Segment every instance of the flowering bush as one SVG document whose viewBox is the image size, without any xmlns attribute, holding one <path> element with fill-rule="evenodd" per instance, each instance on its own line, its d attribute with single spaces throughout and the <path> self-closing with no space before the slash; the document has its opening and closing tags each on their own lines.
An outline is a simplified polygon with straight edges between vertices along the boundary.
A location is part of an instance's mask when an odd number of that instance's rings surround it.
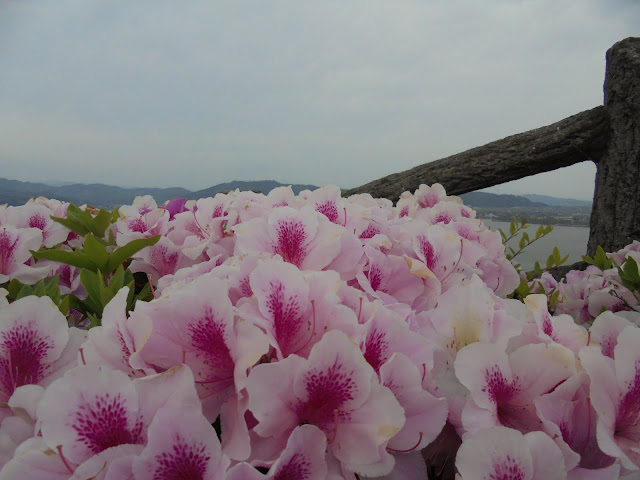
<svg viewBox="0 0 640 480">
<path fill-rule="evenodd" d="M 267 195 L 237 191 L 191 202 L 180 198 L 159 207 L 151 197 L 141 197 L 111 213 L 40 198 L 19 207 L 0 207 L 0 406 L 0 479 L 352 479 L 377 478 L 399 480 L 454 477 L 456 472 L 464 479 L 614 479 L 640 470 L 640 334 L 637 311 L 637 243 L 610 257 L 620 269 L 593 267 L 585 273 L 572 272 L 561 284 L 543 276 L 542 289 L 560 291 L 551 313 L 544 293 L 529 294 L 521 301 L 509 297 L 522 280 L 506 256 L 500 233 L 485 228 L 474 211 L 436 185 L 404 193 L 396 205 L 364 194 L 342 199 L 339 188 L 330 186 L 294 195 L 290 188 L 277 188 Z"/>
</svg>

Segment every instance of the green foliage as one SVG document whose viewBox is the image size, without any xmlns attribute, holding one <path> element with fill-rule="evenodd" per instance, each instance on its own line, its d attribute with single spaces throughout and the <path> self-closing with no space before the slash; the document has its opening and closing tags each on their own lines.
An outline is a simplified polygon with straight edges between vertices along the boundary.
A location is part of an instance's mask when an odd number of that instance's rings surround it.
<svg viewBox="0 0 640 480">
<path fill-rule="evenodd" d="M 98 238 L 93 233 L 88 233 L 85 238 L 82 249 L 76 248 L 73 252 L 56 249 L 42 249 L 38 251 L 30 251 L 35 259 L 46 259 L 74 266 L 94 272 L 102 271 L 105 277 L 113 272 L 116 268 L 145 247 L 154 245 L 160 240 L 160 234 L 152 237 L 134 240 L 121 247 L 117 248 L 110 254 L 107 249 L 108 243 Z"/>
<path fill-rule="evenodd" d="M 506 258 L 512 262 L 518 272 L 522 274 L 523 270 L 520 265 L 512 260 L 525 250 L 525 249 L 535 242 L 553 232 L 553 225 L 539 225 L 532 239 L 526 230 L 530 226 L 525 218 L 519 221 L 515 216 L 509 226 L 509 233 L 507 234 L 500 229 L 499 232 L 506 250 Z M 559 291 L 555 290 L 546 291 L 542 283 L 536 279 L 540 277 L 544 271 L 541 265 L 537 260 L 534 265 L 533 271 L 525 273 L 518 286 L 510 296 L 510 298 L 523 299 L 531 293 L 543 293 L 547 295 L 550 308 L 555 307 L 559 299 Z M 553 251 L 548 257 L 545 263 L 545 269 L 547 270 L 553 267 L 563 265 L 568 259 L 569 255 L 562 256 L 558 248 L 554 247 Z M 513 239 L 517 239 L 518 251 L 506 244 Z"/>
<path fill-rule="evenodd" d="M 78 235 L 84 238 L 82 248 L 76 247 L 73 251 L 61 249 L 60 245 L 31 252 L 35 260 L 44 259 L 73 266 L 80 269 L 80 282 L 87 292 L 87 297 L 82 299 L 70 294 L 61 296 L 57 276 L 45 278 L 34 285 L 26 285 L 14 279 L 3 285 L 8 291 L 7 299 L 11 302 L 29 295 L 46 296 L 51 298 L 63 314 L 67 315 L 70 309 L 80 312 L 83 318 L 89 319 L 89 328 L 100 325 L 104 308 L 123 286 L 129 289 L 127 300 L 127 312 L 132 310 L 137 300 L 147 301 L 153 298 L 151 287 L 145 275 L 135 275 L 127 268 L 131 258 L 142 249 L 156 244 L 160 239 L 160 235 L 135 240 L 117 248 L 112 230 L 108 229 L 118 218 L 118 209 L 111 212 L 102 209 L 98 210 L 88 206 L 86 211 L 70 203 L 65 218 L 52 217 L 53 220 L 65 226 Z M 105 238 L 108 230 L 109 236 Z"/>
<path fill-rule="evenodd" d="M 111 212 L 102 209 L 98 210 L 95 216 L 91 215 L 91 210 L 96 210 L 89 207 L 85 211 L 72 204 L 68 206 L 66 218 L 55 217 L 51 217 L 53 220 L 63 225 L 80 236 L 84 236 L 91 233 L 100 238 L 104 237 L 106 230 L 115 220 Z"/>
<path fill-rule="evenodd" d="M 503 243 L 506 248 L 506 258 L 511 261 L 522 252 L 530 245 L 536 241 L 552 232 L 554 226 L 548 225 L 546 226 L 540 225 L 536 231 L 533 239 L 529 237 L 529 233 L 525 230 L 529 228 L 526 217 L 519 221 L 515 216 L 509 226 L 509 236 L 501 229 L 498 230 L 501 235 Z M 520 233 L 520 237 L 518 241 L 518 250 L 506 245 L 509 241 L 515 238 Z"/>
<path fill-rule="evenodd" d="M 630 290 L 636 293 L 640 291 L 640 276 L 637 263 L 633 258 L 629 256 L 621 267 L 618 267 L 618 272 L 621 280 L 624 286 Z"/>
<path fill-rule="evenodd" d="M 596 253 L 593 258 L 592 258 L 583 254 L 582 258 L 585 262 L 589 264 L 594 265 L 603 271 L 607 270 L 613 267 L 613 262 L 606 254 L 604 250 L 601 246 L 597 246 Z"/>
<path fill-rule="evenodd" d="M 67 315 L 69 308 L 69 300 L 68 295 L 61 296 L 59 288 L 59 276 L 55 275 L 41 280 L 33 285 L 26 285 L 14 278 L 5 285 L 8 292 L 7 298 L 9 302 L 17 300 L 30 295 L 41 297 L 47 296 L 56 304 L 63 315 Z"/>
</svg>

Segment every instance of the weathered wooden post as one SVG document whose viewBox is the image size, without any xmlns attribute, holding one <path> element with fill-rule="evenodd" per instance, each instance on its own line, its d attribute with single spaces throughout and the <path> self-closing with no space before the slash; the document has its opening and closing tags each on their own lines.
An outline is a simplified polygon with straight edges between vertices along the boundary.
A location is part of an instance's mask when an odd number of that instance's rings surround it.
<svg viewBox="0 0 640 480">
<path fill-rule="evenodd" d="M 640 236 L 640 38 L 630 37 L 617 43 L 608 50 L 604 89 L 604 105 L 577 114 L 550 125 L 515 135 L 401 172 L 392 174 L 361 186 L 344 191 L 344 195 L 366 193 L 396 201 L 402 192 L 416 190 L 420 184 L 442 183 L 449 194 L 461 194 L 590 160 L 597 164 L 596 182 L 587 253 L 592 256 L 599 244 L 608 251 L 620 249 Z"/>
<path fill-rule="evenodd" d="M 640 240 L 640 38 L 628 38 L 613 45 L 606 53 L 607 64 L 604 87 L 604 106 L 609 118 L 610 135 L 606 151 L 597 162 L 596 186 L 590 224 L 590 235 L 588 245 L 588 254 L 593 255 L 599 244 L 608 252 L 619 249 L 635 240 Z"/>
</svg>

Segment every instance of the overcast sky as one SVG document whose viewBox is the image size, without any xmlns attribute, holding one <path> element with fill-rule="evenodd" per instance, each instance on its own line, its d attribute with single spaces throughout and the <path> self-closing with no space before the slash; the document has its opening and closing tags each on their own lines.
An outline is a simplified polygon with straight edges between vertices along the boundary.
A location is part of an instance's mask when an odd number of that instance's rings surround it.
<svg viewBox="0 0 640 480">
<path fill-rule="evenodd" d="M 0 177 L 28 181 L 66 181 L 133 186 L 182 186 L 193 190 L 232 180 L 274 179 L 286 183 L 336 184 L 347 188 L 529 129 L 543 126 L 601 104 L 606 50 L 618 40 L 640 34 L 640 3 L 636 0 L 370 0 L 172 1 L 150 0 L 0 0 Z M 586 163 L 493 188 L 498 193 L 535 193 L 586 199 L 592 198 L 595 166 Z"/>
</svg>

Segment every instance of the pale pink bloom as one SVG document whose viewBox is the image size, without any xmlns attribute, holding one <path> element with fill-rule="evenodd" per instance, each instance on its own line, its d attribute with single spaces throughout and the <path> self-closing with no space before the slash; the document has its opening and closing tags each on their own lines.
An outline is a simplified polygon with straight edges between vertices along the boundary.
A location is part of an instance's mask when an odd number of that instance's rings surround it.
<svg viewBox="0 0 640 480">
<path fill-rule="evenodd" d="M 614 261 L 616 265 L 621 266 L 624 262 L 627 256 L 631 252 L 640 252 L 640 241 L 634 240 L 632 243 L 617 251 L 618 252 L 607 253 L 607 256 Z"/>
<path fill-rule="evenodd" d="M 34 436 L 37 431 L 36 426 L 36 411 L 37 405 L 45 389 L 38 385 L 25 385 L 17 388 L 9 400 L 8 405 L 14 415 L 3 419 L 0 428 L 0 468 L 8 462 L 13 456 L 17 447 L 23 442 Z"/>
<path fill-rule="evenodd" d="M 362 290 L 369 294 L 372 300 L 377 298 L 387 305 L 398 303 L 402 303 L 410 305 L 425 291 L 425 284 L 423 279 L 413 273 L 410 267 L 412 262 L 418 263 L 420 261 L 413 259 L 407 261 L 407 257 L 402 257 L 394 255 L 386 255 L 372 245 L 368 245 L 365 251 L 367 262 L 359 268 L 356 278 Z"/>
<path fill-rule="evenodd" d="M 604 284 L 601 270 L 591 264 L 585 271 L 571 271 L 567 273 L 564 280 L 557 285 L 560 292 L 560 300 L 556 306 L 556 313 L 561 314 L 565 313 L 571 315 L 578 325 L 590 321 L 592 318 L 589 313 L 589 297 L 591 293 L 602 289 Z"/>
<path fill-rule="evenodd" d="M 278 458 L 269 469 L 268 474 L 263 474 L 247 463 L 240 463 L 236 465 L 227 472 L 226 480 L 325 480 L 327 476 L 327 466 L 325 458 L 325 452 L 327 441 L 323 432 L 314 425 L 303 425 L 295 428 L 289 437 L 286 446 Z"/>
<path fill-rule="evenodd" d="M 72 474 L 58 455 L 49 446 L 42 437 L 34 437 L 25 441 L 17 447 L 13 458 L 0 471 L 0 477 L 3 480 L 23 480 L 27 479 L 38 480 L 69 480 Z"/>
<path fill-rule="evenodd" d="M 314 210 L 322 214 L 331 222 L 342 226 L 346 226 L 347 218 L 347 207 L 348 203 L 341 196 L 340 188 L 334 185 L 326 185 L 311 192 L 308 198 L 307 203 L 313 206 Z"/>
<path fill-rule="evenodd" d="M 50 211 L 52 215 L 57 217 L 64 218 L 66 217 L 67 209 L 69 205 L 69 202 L 63 202 L 56 199 L 51 199 L 41 196 L 34 199 L 30 199 L 27 203 L 34 203 L 38 205 L 43 205 L 47 207 Z"/>
<path fill-rule="evenodd" d="M 165 233 L 167 231 L 170 214 L 166 209 L 158 207 L 154 199 L 150 195 L 136 197 L 131 206 L 122 206 L 118 208 L 119 218 L 116 222 L 116 243 L 120 246 L 124 245 L 135 239 L 150 237 L 156 235 Z"/>
<path fill-rule="evenodd" d="M 294 354 L 279 362 L 259 365 L 253 368 L 248 380 L 249 408 L 258 422 L 253 431 L 262 437 L 287 438 L 296 426 L 307 424 L 317 425 L 327 436 L 329 451 L 351 470 L 367 475 L 375 471 L 377 475 L 387 474 L 394 464 L 385 449 L 387 442 L 404 427 L 405 418 L 403 410 L 391 391 L 378 383 L 375 373 L 355 344 L 341 332 L 329 330 L 312 350 L 307 360 Z M 388 465 L 388 471 L 379 471 L 380 464 Z"/>
<path fill-rule="evenodd" d="M 138 303 L 128 322 L 138 322 L 140 316 L 149 318 L 152 324 L 151 332 L 146 341 L 130 358 L 130 364 L 135 368 L 153 367 L 159 372 L 183 363 L 189 366 L 193 372 L 198 393 L 202 400 L 204 414 L 212 423 L 220 412 L 221 405 L 243 388 L 248 368 L 252 367 L 268 349 L 266 336 L 256 327 L 248 322 L 235 322 L 234 309 L 228 297 L 228 284 L 209 273 L 199 277 L 182 288 L 149 303 Z"/>
<path fill-rule="evenodd" d="M 47 206 L 34 203 L 28 203 L 22 206 L 12 207 L 8 207 L 4 213 L 4 223 L 21 229 L 36 228 L 42 231 L 42 245 L 48 248 L 50 248 L 65 241 L 70 233 L 69 229 L 51 219 L 52 212 Z"/>
<path fill-rule="evenodd" d="M 297 209 L 305 203 L 298 199 L 290 186 L 281 186 L 273 189 L 266 195 L 264 202 L 267 207 L 272 209 L 284 206 L 289 206 Z"/>
<path fill-rule="evenodd" d="M 465 440 L 459 449 L 456 459 L 456 466 L 463 480 L 485 480 L 489 479 L 512 480 L 560 480 L 568 478 L 561 451 L 551 438 L 542 432 L 531 432 L 524 435 L 516 430 L 504 427 L 498 426 L 482 430 L 472 437 Z"/>
<path fill-rule="evenodd" d="M 534 401 L 538 415 L 543 423 L 543 429 L 550 437 L 554 439 L 563 452 L 566 466 L 570 470 L 576 467 L 581 471 L 586 470 L 596 471 L 606 469 L 615 463 L 615 459 L 603 453 L 598 446 L 596 435 L 597 416 L 589 399 L 589 379 L 585 372 L 581 372 L 568 379 L 551 392 L 538 397 Z"/>
<path fill-rule="evenodd" d="M 624 317 L 622 313 L 616 314 L 610 311 L 605 311 L 600 314 L 593 322 L 590 328 L 591 342 L 596 345 L 600 345 L 602 355 L 614 358 L 614 351 L 617 344 L 619 335 L 626 327 L 634 325 L 631 321 Z"/>
<path fill-rule="evenodd" d="M 361 349 L 367 362 L 379 373 L 382 366 L 396 353 L 401 353 L 407 356 L 419 370 L 422 376 L 426 376 L 433 366 L 433 344 L 420 334 L 411 330 L 407 322 L 397 313 L 390 309 L 377 304 L 372 310 L 371 317 L 365 324 L 366 332 L 361 343 Z"/>
<path fill-rule="evenodd" d="M 140 455 L 133 460 L 133 470 L 136 480 L 171 480 L 178 479 L 201 480 L 223 480 L 230 461 L 222 455 L 220 444 L 215 431 L 200 411 L 183 408 L 161 408 L 156 412 L 148 429 L 148 442 Z"/>
<path fill-rule="evenodd" d="M 95 365 L 87 365 L 74 368 L 47 388 L 37 407 L 37 415 L 43 438 L 53 453 L 58 454 L 71 470 L 91 457 L 112 447 L 127 444 L 146 444 L 147 428 L 158 410 L 163 407 L 200 409 L 200 403 L 193 385 L 193 376 L 187 367 L 178 367 L 161 374 L 133 380 L 122 372 Z"/>
<path fill-rule="evenodd" d="M 491 342 L 505 348 L 510 339 L 520 334 L 524 325 L 524 320 L 521 315 L 521 302 L 497 297 L 476 275 L 472 278 L 442 294 L 435 309 L 417 315 L 416 319 L 419 325 L 419 331 L 439 346 L 451 352 L 453 356 L 458 351 L 467 345 L 477 342 Z"/>
<path fill-rule="evenodd" d="M 395 353 L 390 360 L 380 367 L 380 379 L 382 384 L 390 389 L 404 409 L 406 420 L 404 427 L 388 443 L 388 450 L 397 453 L 407 453 L 413 451 L 419 451 L 435 440 L 441 431 L 447 419 L 448 407 L 446 399 L 442 398 L 436 398 L 422 388 L 423 374 L 408 357 L 399 353 Z"/>
<path fill-rule="evenodd" d="M 579 350 L 588 343 L 588 333 L 585 328 L 575 323 L 572 317 L 566 314 L 551 316 L 547 308 L 547 299 L 546 295 L 540 294 L 530 294 L 524 300 L 524 302 L 531 312 L 538 327 L 538 336 L 545 342 L 555 342 L 565 346 L 570 349 L 577 355 Z"/>
<path fill-rule="evenodd" d="M 476 266 L 479 260 L 485 253 L 484 248 L 461 237 L 456 233 L 439 225 L 427 226 L 426 222 L 413 221 L 405 227 L 411 234 L 412 238 L 413 254 L 429 268 L 441 282 L 443 293 L 451 286 L 457 285 L 462 279 L 471 277 L 474 273 L 479 274 L 483 273 Z"/>
<path fill-rule="evenodd" d="M 136 254 L 129 268 L 133 272 L 143 272 L 151 275 L 152 279 L 156 281 L 165 275 L 174 274 L 180 269 L 194 265 L 196 262 L 186 256 L 183 252 L 181 247 L 175 245 L 168 237 L 162 236 L 158 242 L 154 245 L 146 247 Z"/>
<path fill-rule="evenodd" d="M 603 452 L 620 460 L 624 469 L 637 470 L 640 466 L 640 450 L 637 445 L 640 440 L 640 348 L 640 329 L 635 326 L 628 326 L 619 334 L 612 358 L 603 355 L 600 347 L 584 347 L 580 353 L 580 359 L 591 380 L 590 391 L 591 402 L 598 416 L 597 433 L 598 445 Z"/>
<path fill-rule="evenodd" d="M 73 473 L 69 480 L 120 480 L 133 478 L 132 466 L 133 462 L 142 451 L 144 447 L 138 444 L 121 444 L 107 449 L 91 457 L 77 467 Z"/>
<path fill-rule="evenodd" d="M 161 277 L 155 289 L 156 295 L 161 296 L 165 290 L 170 290 L 176 288 L 180 288 L 185 284 L 190 282 L 202 275 L 210 272 L 222 263 L 220 256 L 218 255 L 213 258 L 195 264 L 191 266 L 181 268 L 174 274 L 168 274 Z"/>
<path fill-rule="evenodd" d="M 42 231 L 37 228 L 17 228 L 10 225 L 0 226 L 0 284 L 4 283 L 14 278 L 26 284 L 34 284 L 49 275 L 52 270 L 52 266 L 31 266 L 33 260 L 30 250 L 39 250 L 42 244 Z"/>
<path fill-rule="evenodd" d="M 422 184 L 412 195 L 408 192 L 403 193 L 397 203 L 396 208 L 401 217 L 409 215 L 413 217 L 418 209 L 433 208 L 438 202 L 448 199 L 444 187 L 440 184 L 437 183 L 430 186 Z M 462 202 L 458 197 L 458 201 Z"/>
<path fill-rule="evenodd" d="M 259 251 L 278 254 L 287 262 L 296 266 L 303 270 L 321 270 L 328 266 L 341 252 L 341 237 L 344 232 L 343 228 L 330 222 L 326 217 L 306 207 L 298 211 L 288 207 L 282 207 L 273 210 L 267 217 L 256 218 L 233 227 L 236 236 L 235 255 Z"/>
<path fill-rule="evenodd" d="M 301 272 L 295 266 L 277 259 L 260 261 L 250 276 L 250 287 L 254 297 L 239 304 L 239 312 L 242 317 L 249 319 L 265 331 L 279 358 L 283 358 L 293 353 L 306 357 L 311 349 L 322 337 L 323 333 L 329 330 L 338 329 L 350 335 L 355 335 L 360 329 L 353 311 L 339 304 L 339 299 L 335 293 L 338 289 L 341 281 L 336 272 Z"/>
<path fill-rule="evenodd" d="M 487 343 L 474 343 L 459 351 L 455 361 L 455 373 L 460 382 L 469 389 L 469 397 L 462 413 L 462 424 L 468 432 L 474 432 L 490 426 L 501 425 L 517 429 L 524 433 L 541 429 L 541 422 L 537 416 L 534 403 L 536 398 L 550 391 L 576 372 L 574 353 L 559 344 L 535 344 L 522 346 L 508 355 L 498 345 Z"/>
<path fill-rule="evenodd" d="M 49 297 L 27 296 L 2 308 L 0 312 L 0 402 L 6 403 L 18 387 L 31 384 L 45 386 L 52 382 L 56 377 L 63 374 L 66 369 L 74 365 L 78 344 L 85 338 L 85 333 L 74 328 L 70 329 L 65 318 Z M 10 414 L 8 407 L 1 407 L 0 416 L 4 417 Z"/>
<path fill-rule="evenodd" d="M 127 298 L 129 291 L 128 287 L 123 287 L 104 308 L 101 325 L 88 330 L 88 337 L 80 349 L 80 360 L 86 364 L 97 364 L 123 371 L 130 376 L 143 376 L 149 373 L 154 373 L 152 369 L 148 368 L 144 370 L 132 368 L 128 360 L 146 340 L 151 335 L 152 323 L 148 317 L 142 316 L 127 317 L 126 312 Z"/>
</svg>

